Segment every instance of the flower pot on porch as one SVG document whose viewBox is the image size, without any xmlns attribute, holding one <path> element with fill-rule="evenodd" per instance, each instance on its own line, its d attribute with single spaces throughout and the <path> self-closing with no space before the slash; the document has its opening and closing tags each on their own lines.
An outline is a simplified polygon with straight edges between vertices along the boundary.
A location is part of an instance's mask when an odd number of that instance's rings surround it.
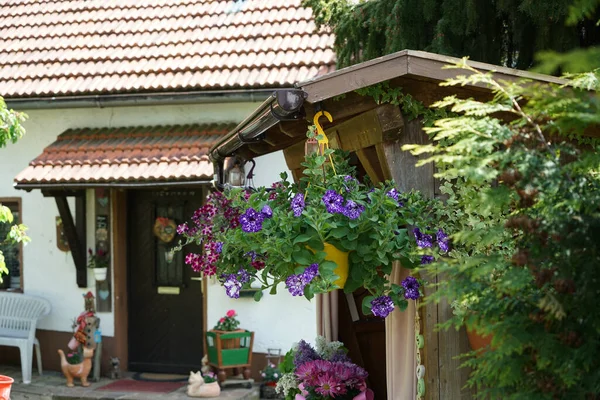
<svg viewBox="0 0 600 400">
<path fill-rule="evenodd" d="M 207 349 L 208 365 L 219 370 L 219 382 L 224 381 L 225 377 L 224 369 L 233 368 L 241 368 L 243 371 L 244 379 L 250 379 L 250 368 L 252 361 L 252 352 L 254 333 L 246 330 L 228 331 L 213 331 L 206 332 L 206 343 Z"/>
<path fill-rule="evenodd" d="M 106 267 L 102 268 L 93 268 L 93 269 L 95 280 L 99 281 L 103 281 L 106 280 L 107 276 L 107 272 L 108 268 Z"/>
<path fill-rule="evenodd" d="M 341 251 L 334 246 L 328 243 L 324 243 L 324 251 L 326 254 L 325 260 L 331 261 L 335 262 L 338 266 L 333 272 L 340 278 L 334 282 L 336 285 L 343 289 L 347 280 L 349 272 L 349 263 L 348 259 L 349 253 Z"/>
<path fill-rule="evenodd" d="M 0 375 L 0 400 L 9 400 L 10 398 L 11 387 L 14 380 L 13 378 L 6 376 Z"/>
<path fill-rule="evenodd" d="M 474 329 L 467 328 L 466 331 L 470 346 L 472 350 L 479 351 L 491 345 L 493 335 L 483 335 L 479 333 Z"/>
<path fill-rule="evenodd" d="M 282 394 L 277 393 L 276 388 L 277 383 L 275 382 L 266 382 L 268 383 L 263 383 L 260 387 L 260 398 L 263 399 L 274 399 L 283 398 Z"/>
</svg>

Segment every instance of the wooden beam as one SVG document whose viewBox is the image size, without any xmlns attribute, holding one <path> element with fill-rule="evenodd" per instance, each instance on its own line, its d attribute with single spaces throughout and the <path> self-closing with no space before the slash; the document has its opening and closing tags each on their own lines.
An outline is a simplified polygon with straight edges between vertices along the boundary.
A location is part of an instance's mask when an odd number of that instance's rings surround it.
<svg viewBox="0 0 600 400">
<path fill-rule="evenodd" d="M 355 151 L 363 167 L 367 173 L 373 183 L 376 184 L 385 180 L 381 167 L 379 163 L 378 156 L 374 146 L 367 148 L 362 148 Z"/>
<path fill-rule="evenodd" d="M 77 232 L 77 236 L 80 244 L 82 244 L 84 255 L 85 253 L 86 233 L 86 203 L 85 190 L 81 190 L 79 195 L 75 196 L 75 227 Z M 77 282 L 79 287 L 84 287 L 79 285 L 83 284 L 83 285 L 87 286 L 87 267 L 82 269 L 77 269 Z"/>
<path fill-rule="evenodd" d="M 54 189 L 42 189 L 41 191 L 43 196 L 46 197 L 55 197 L 59 196 L 70 197 L 81 197 L 81 196 L 85 197 L 85 190 L 79 189 L 62 189 L 58 190 Z"/>
<path fill-rule="evenodd" d="M 80 242 L 73 218 L 69 206 L 66 196 L 56 196 L 55 199 L 60 217 L 61 217 L 70 249 L 77 272 L 77 283 L 78 287 L 83 288 L 87 287 L 86 262 L 86 253 L 82 243 Z"/>
<path fill-rule="evenodd" d="M 325 130 L 326 134 L 330 137 L 337 134 L 337 141 L 341 149 L 348 151 L 355 151 L 373 146 L 383 142 L 396 139 L 400 136 L 404 123 L 400 110 L 397 106 L 386 104 L 373 109 L 356 116 Z"/>
<path fill-rule="evenodd" d="M 127 247 L 127 192 L 119 190 L 111 190 L 111 203 L 113 206 L 113 222 L 112 226 L 113 248 L 114 285 L 113 289 L 114 293 L 114 317 L 115 323 L 114 328 L 115 352 L 114 356 L 119 357 L 122 369 L 127 370 L 128 362 L 128 293 Z"/>
</svg>

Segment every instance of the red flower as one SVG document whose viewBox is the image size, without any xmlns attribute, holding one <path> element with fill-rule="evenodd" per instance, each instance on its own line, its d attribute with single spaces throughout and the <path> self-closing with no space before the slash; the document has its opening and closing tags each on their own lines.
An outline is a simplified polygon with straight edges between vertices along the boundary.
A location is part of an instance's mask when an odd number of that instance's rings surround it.
<svg viewBox="0 0 600 400">
<path fill-rule="evenodd" d="M 236 314 L 235 310 L 231 309 L 232 310 L 227 311 L 226 315 L 228 316 L 226 317 L 234 317 Z"/>
<path fill-rule="evenodd" d="M 226 322 L 225 321 L 225 318 L 223 317 L 221 318 L 220 318 L 219 322 L 222 323 Z"/>
</svg>

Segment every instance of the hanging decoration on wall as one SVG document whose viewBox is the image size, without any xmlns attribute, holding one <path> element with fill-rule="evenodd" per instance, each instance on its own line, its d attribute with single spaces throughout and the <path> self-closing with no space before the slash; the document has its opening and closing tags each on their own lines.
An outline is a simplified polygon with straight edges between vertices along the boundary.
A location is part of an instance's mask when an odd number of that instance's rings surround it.
<svg viewBox="0 0 600 400">
<path fill-rule="evenodd" d="M 176 225 L 175 221 L 166 217 L 157 217 L 154 224 L 153 231 L 154 234 L 158 239 L 164 243 L 170 243 L 174 239 L 176 232 Z"/>
<path fill-rule="evenodd" d="M 61 251 L 66 252 L 70 251 L 69 243 L 68 242 L 61 217 L 57 215 L 56 220 L 56 230 L 57 244 L 57 248 Z"/>
</svg>

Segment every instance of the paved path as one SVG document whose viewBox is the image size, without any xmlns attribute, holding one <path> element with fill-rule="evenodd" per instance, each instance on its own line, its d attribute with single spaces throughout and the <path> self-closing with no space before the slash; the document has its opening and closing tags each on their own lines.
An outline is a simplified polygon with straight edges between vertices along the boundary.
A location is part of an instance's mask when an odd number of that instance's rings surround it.
<svg viewBox="0 0 600 400">
<path fill-rule="evenodd" d="M 113 381 L 104 377 L 97 382 L 92 382 L 90 387 L 85 388 L 78 385 L 78 380 L 74 381 L 77 385 L 73 388 L 66 387 L 64 378 L 61 373 L 53 371 L 45 371 L 41 378 L 34 369 L 31 384 L 27 385 L 21 383 L 21 372 L 19 368 L 8 366 L 0 366 L 0 374 L 10 376 L 15 379 L 11 393 L 11 400 L 66 400 L 87 399 L 110 400 L 191 400 L 186 394 L 187 385 L 171 393 L 125 392 L 115 392 L 104 390 L 94 390 Z M 259 389 L 257 385 L 250 389 L 238 387 L 228 387 L 221 391 L 220 399 L 235 400 L 259 400 Z"/>
</svg>

